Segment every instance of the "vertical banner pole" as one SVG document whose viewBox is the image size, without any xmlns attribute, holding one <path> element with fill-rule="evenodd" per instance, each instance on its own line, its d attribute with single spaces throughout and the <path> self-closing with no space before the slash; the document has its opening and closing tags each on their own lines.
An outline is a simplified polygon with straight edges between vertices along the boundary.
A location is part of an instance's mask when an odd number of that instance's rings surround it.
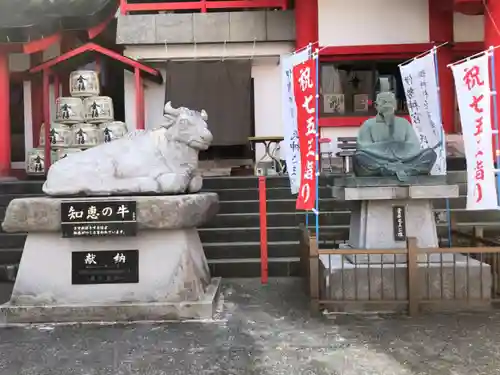
<svg viewBox="0 0 500 375">
<path fill-rule="evenodd" d="M 308 50 L 309 59 L 311 59 L 313 57 L 312 54 L 312 43 L 309 43 L 308 48 L 307 46 Z M 307 211 L 305 211 L 306 219 L 306 227 L 308 230 L 309 226 L 309 212 Z"/>
<path fill-rule="evenodd" d="M 440 98 L 441 92 L 439 78 L 438 58 L 437 53 L 437 48 L 433 47 L 432 53 L 433 53 L 435 69 L 436 83 L 438 93 L 438 97 L 437 97 L 439 104 L 438 106 L 441 124 L 441 141 L 443 149 L 445 153 L 444 157 L 446 158 L 446 138 L 444 128 L 444 124 L 442 123 L 442 119 L 441 96 Z M 452 241 L 451 218 L 451 212 L 449 198 L 445 198 L 446 208 L 448 236 L 448 247 L 452 247 Z M 446 175 L 448 173 L 445 171 Z"/>
<path fill-rule="evenodd" d="M 492 93 L 491 93 L 493 104 L 493 127 L 495 131 L 495 149 L 496 167 L 497 171 L 500 167 L 500 148 L 498 116 L 497 95 L 496 86 L 495 63 L 494 48 L 490 46 L 489 50 L 489 54 L 491 75 L 491 87 Z M 500 208 L 500 173 L 495 172 L 496 176 L 497 188 L 497 203 Z"/>
<path fill-rule="evenodd" d="M 316 91 L 315 102 L 316 111 L 315 112 L 316 134 L 316 197 L 315 208 L 316 206 L 315 215 L 316 220 L 315 223 L 316 239 L 319 244 L 319 202 L 320 198 L 319 193 L 319 187 L 320 165 L 320 155 L 321 155 L 319 147 L 320 130 L 319 125 L 319 61 L 319 49 L 316 49 L 315 53 L 313 54 L 313 58 L 315 58 L 316 73 L 315 80 L 315 87 Z"/>
</svg>

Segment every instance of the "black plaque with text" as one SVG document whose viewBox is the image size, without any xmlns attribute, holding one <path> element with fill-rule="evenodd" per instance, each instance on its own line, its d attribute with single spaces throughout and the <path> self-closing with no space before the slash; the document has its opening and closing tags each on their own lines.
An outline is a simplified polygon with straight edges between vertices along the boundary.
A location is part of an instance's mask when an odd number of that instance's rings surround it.
<svg viewBox="0 0 500 375">
<path fill-rule="evenodd" d="M 136 201 L 77 201 L 73 202 L 61 202 L 61 220 L 62 234 L 64 238 L 81 237 L 96 237 L 119 236 L 136 236 L 137 232 L 136 209 Z"/>
<path fill-rule="evenodd" d="M 393 217 L 394 239 L 396 241 L 406 241 L 406 227 L 405 206 L 393 206 Z"/>
<path fill-rule="evenodd" d="M 122 250 L 120 251 L 86 251 L 72 252 L 72 284 L 80 285 L 85 284 L 107 284 L 130 283 L 139 283 L 139 265 L 138 250 Z"/>
</svg>

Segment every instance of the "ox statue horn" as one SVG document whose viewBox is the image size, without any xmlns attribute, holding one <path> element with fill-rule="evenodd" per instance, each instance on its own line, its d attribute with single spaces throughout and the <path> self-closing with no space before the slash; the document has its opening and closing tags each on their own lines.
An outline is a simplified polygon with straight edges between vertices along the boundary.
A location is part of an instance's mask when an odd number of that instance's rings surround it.
<svg viewBox="0 0 500 375">
<path fill-rule="evenodd" d="M 169 101 L 165 104 L 164 109 L 164 113 L 165 115 L 176 116 L 180 114 L 180 110 L 172 107 L 171 101 Z"/>
<path fill-rule="evenodd" d="M 201 111 L 201 116 L 204 121 L 207 121 L 208 120 L 208 116 L 207 112 L 203 109 Z"/>
</svg>

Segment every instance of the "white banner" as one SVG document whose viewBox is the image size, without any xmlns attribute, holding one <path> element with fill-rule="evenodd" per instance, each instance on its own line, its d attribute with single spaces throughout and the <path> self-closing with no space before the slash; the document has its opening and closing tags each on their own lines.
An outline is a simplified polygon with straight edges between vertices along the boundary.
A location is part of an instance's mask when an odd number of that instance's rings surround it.
<svg viewBox="0 0 500 375">
<path fill-rule="evenodd" d="M 299 143 L 297 123 L 297 116 L 294 96 L 293 81 L 293 67 L 306 61 L 310 55 L 310 46 L 297 53 L 284 55 L 280 58 L 282 81 L 282 118 L 284 129 L 284 147 L 283 147 L 292 194 L 297 194 L 300 186 L 300 160 Z"/>
<path fill-rule="evenodd" d="M 432 175 L 446 175 L 446 144 L 443 130 L 440 107 L 438 84 L 438 77 L 436 76 L 435 50 L 420 58 L 415 59 L 410 63 L 400 67 L 407 103 L 413 127 L 417 134 L 420 140 L 421 149 L 432 148 L 442 141 L 441 146 L 435 149 L 437 156 L 436 162 L 433 167 L 430 173 Z"/>
<path fill-rule="evenodd" d="M 467 210 L 498 209 L 493 158 L 491 118 L 491 108 L 489 74 L 489 58 L 486 53 L 478 57 L 452 66 L 460 114 L 467 165 Z"/>
</svg>

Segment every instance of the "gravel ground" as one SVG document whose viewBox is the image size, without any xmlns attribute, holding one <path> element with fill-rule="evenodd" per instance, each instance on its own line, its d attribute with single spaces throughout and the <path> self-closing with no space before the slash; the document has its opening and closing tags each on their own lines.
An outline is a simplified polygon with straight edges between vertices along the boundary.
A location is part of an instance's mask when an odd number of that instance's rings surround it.
<svg viewBox="0 0 500 375">
<path fill-rule="evenodd" d="M 213 320 L 199 322 L 116 325 L 37 326 L 0 328 L 0 375 L 161 375 L 192 374 L 305 375 L 325 375 L 329 374 L 356 375 L 411 375 L 424 374 L 449 375 L 500 374 L 500 314 L 425 315 L 418 318 L 365 316 L 310 317 L 307 311 L 307 301 L 301 291 L 300 281 L 292 279 L 275 279 L 267 286 L 262 286 L 254 279 L 224 280 L 219 310 Z"/>
</svg>

